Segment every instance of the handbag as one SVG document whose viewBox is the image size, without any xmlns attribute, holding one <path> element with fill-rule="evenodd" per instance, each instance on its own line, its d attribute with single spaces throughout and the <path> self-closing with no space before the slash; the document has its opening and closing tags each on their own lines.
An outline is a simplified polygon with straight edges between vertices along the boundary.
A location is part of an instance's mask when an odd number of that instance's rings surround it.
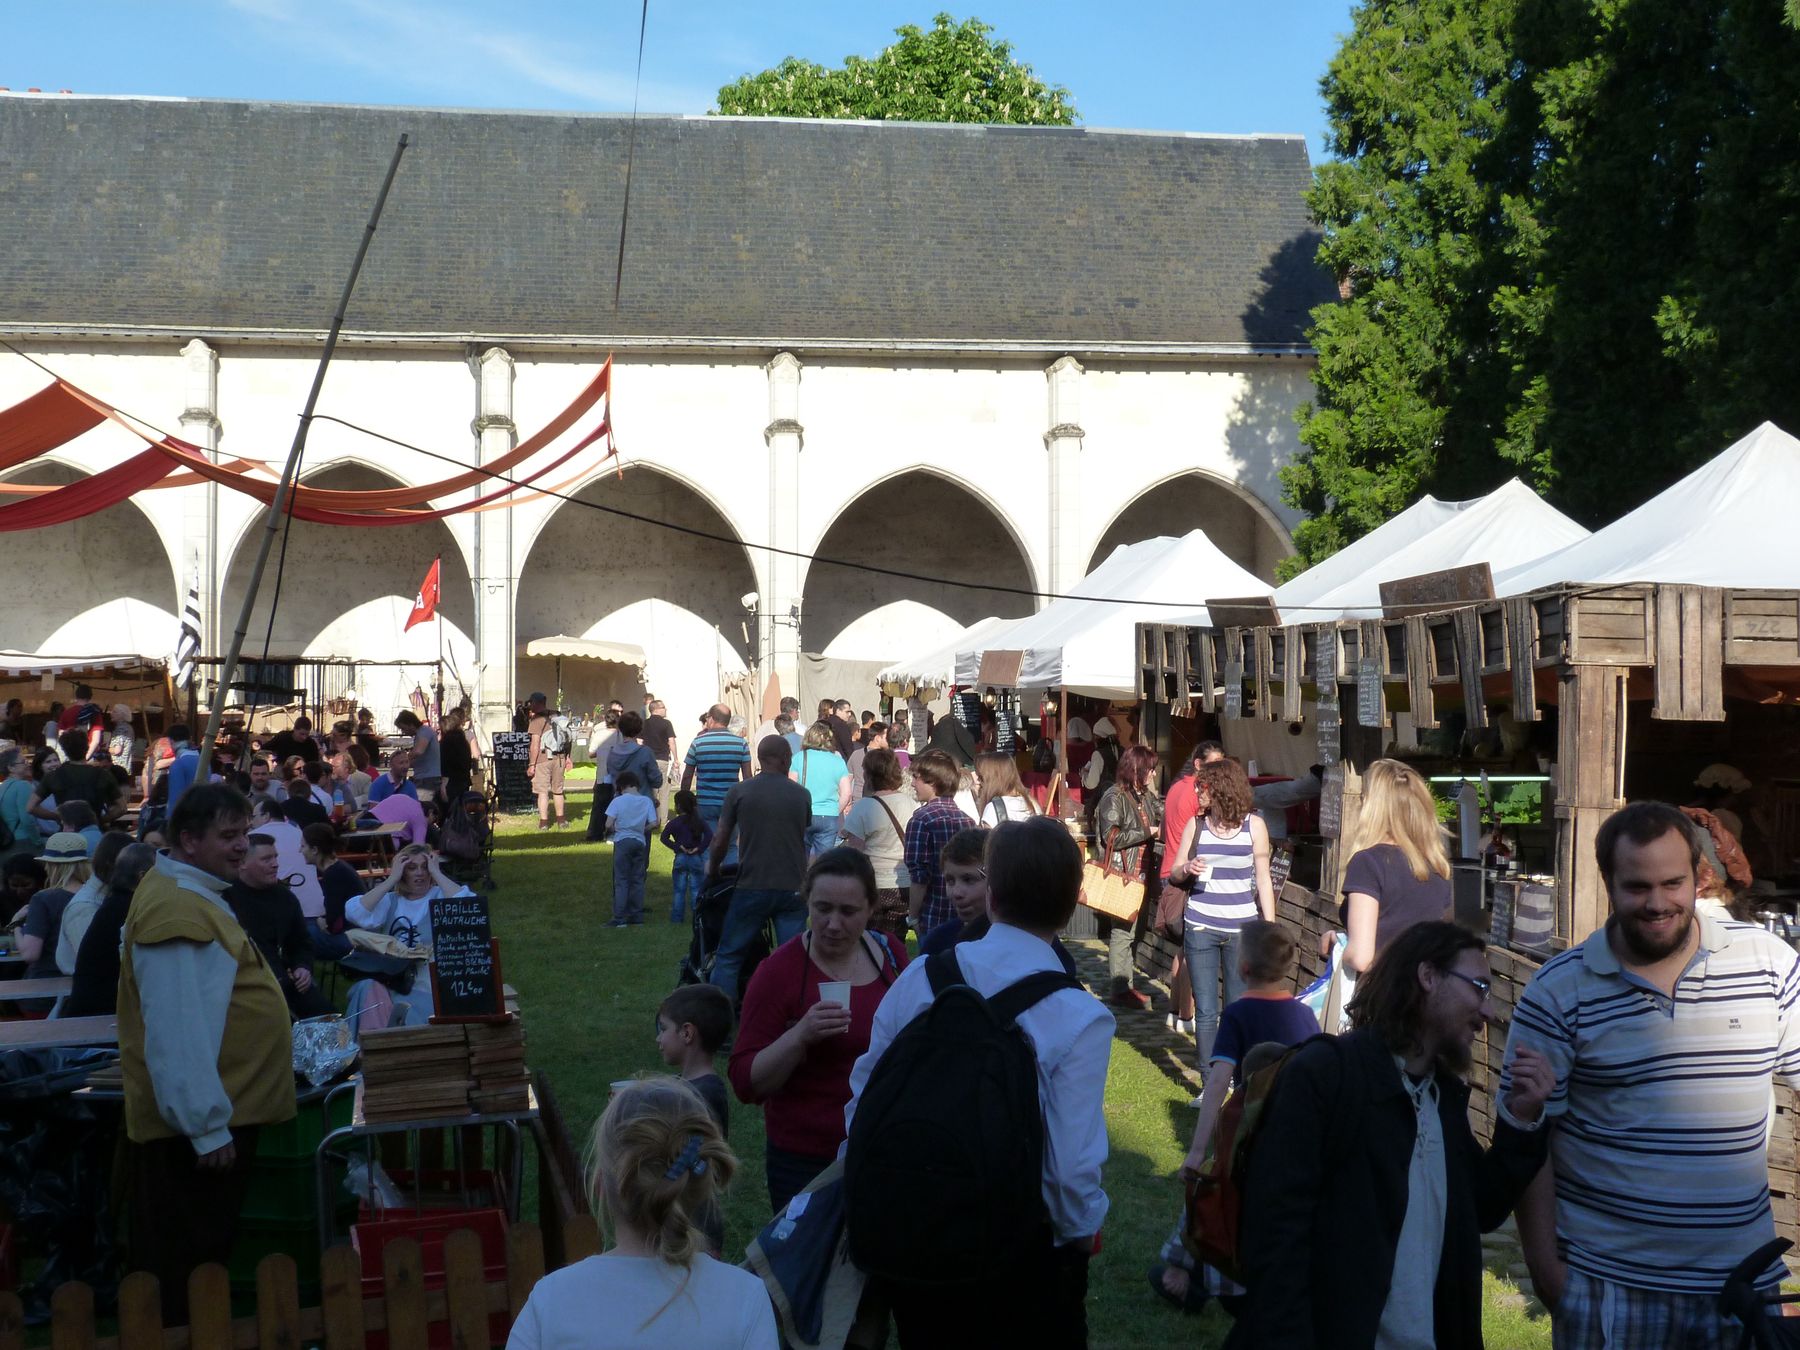
<svg viewBox="0 0 1800 1350">
<path fill-rule="evenodd" d="M 1134 924 L 1144 904 L 1146 887 L 1141 879 L 1131 877 L 1113 867 L 1111 861 L 1116 830 L 1107 836 L 1099 859 L 1090 859 L 1084 866 L 1084 877 L 1080 901 L 1084 906 L 1118 921 Z"/>
</svg>

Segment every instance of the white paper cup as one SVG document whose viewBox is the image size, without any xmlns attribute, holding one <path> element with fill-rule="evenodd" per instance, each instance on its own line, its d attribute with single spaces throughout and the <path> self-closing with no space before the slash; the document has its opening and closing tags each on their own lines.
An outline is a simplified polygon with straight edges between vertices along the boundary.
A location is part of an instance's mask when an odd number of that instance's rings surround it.
<svg viewBox="0 0 1800 1350">
<path fill-rule="evenodd" d="M 819 984 L 819 1001 L 823 1003 L 832 1003 L 849 1009 L 851 984 L 847 981 L 826 981 Z"/>
</svg>

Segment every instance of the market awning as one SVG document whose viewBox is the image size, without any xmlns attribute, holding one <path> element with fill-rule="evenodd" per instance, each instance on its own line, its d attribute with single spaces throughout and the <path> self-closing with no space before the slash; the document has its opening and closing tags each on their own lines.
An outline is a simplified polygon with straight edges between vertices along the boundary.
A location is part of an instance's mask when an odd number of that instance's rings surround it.
<svg viewBox="0 0 1800 1350">
<path fill-rule="evenodd" d="M 566 635 L 555 635 L 531 640 L 524 645 L 523 654 L 532 657 L 552 657 L 560 659 L 583 659 L 618 663 L 642 668 L 648 659 L 643 648 L 630 644 L 594 639 L 578 638 Z"/>
<path fill-rule="evenodd" d="M 133 654 L 56 657 L 10 651 L 0 651 L 0 677 L 15 678 L 40 678 L 45 675 L 115 675 L 128 676 L 165 671 L 167 658 Z"/>
</svg>

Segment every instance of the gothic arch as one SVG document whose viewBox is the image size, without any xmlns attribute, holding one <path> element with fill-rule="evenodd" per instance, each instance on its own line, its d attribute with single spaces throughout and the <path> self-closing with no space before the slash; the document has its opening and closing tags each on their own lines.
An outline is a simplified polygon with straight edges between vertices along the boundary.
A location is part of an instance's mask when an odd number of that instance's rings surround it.
<svg viewBox="0 0 1800 1350">
<path fill-rule="evenodd" d="M 0 573 L 11 580 L 7 601 L 0 609 L 0 649 L 74 656 L 132 652 L 161 657 L 173 652 L 179 627 L 180 584 L 165 544 L 148 513 L 132 499 L 74 521 L 33 530 L 0 533 Z M 48 456 L 3 475 L 5 481 L 61 486 L 89 477 L 87 470 Z"/>
<path fill-rule="evenodd" d="M 1232 560 L 1272 584 L 1277 563 L 1293 553 L 1291 536 L 1268 505 L 1236 483 L 1204 470 L 1189 468 L 1171 474 L 1139 491 L 1109 522 L 1090 553 L 1086 570 L 1091 573 L 1117 546 L 1165 535 L 1181 535 L 1199 527 Z"/>
<path fill-rule="evenodd" d="M 1006 515 L 971 486 L 935 469 L 920 467 L 898 471 L 868 486 L 842 508 L 821 535 L 804 578 L 801 633 L 804 650 L 864 659 L 897 659 L 946 635 L 950 623 L 959 628 L 988 615 L 1022 616 L 1035 610 L 1031 591 L 1036 587 L 1029 552 Z M 942 579 L 931 581 L 873 573 L 820 560 L 829 557 Z M 906 601 L 942 616 L 939 624 L 914 609 L 912 621 L 894 622 Z M 846 647 L 845 633 L 853 633 L 855 645 Z"/>
<path fill-rule="evenodd" d="M 606 639 L 640 646 L 646 652 L 645 686 L 665 702 L 683 742 L 699 714 L 718 697 L 719 676 L 746 668 L 757 644 L 740 597 L 759 588 L 750 554 L 728 517 L 699 486 L 659 466 L 632 464 L 621 477 L 610 467 L 599 473 L 548 516 L 532 538 L 519 571 L 514 626 L 520 648 L 531 639 L 559 634 Z M 578 708 L 634 691 L 617 688 L 617 672 L 563 662 L 564 701 Z M 520 696 L 538 688 L 548 692 L 554 664 L 521 658 L 518 669 Z M 708 539 L 652 524 L 663 520 L 724 538 Z M 597 506 L 629 511 L 637 520 L 592 509 Z"/>
</svg>

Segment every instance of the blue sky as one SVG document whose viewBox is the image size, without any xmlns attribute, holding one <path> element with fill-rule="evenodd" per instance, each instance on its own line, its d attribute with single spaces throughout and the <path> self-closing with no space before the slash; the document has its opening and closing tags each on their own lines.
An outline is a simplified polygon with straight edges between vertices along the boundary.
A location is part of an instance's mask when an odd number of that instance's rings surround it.
<svg viewBox="0 0 1800 1350">
<path fill-rule="evenodd" d="M 496 5 L 465 0 L 184 0 L 181 4 L 80 0 L 78 22 L 69 6 L 9 6 L 0 85 L 18 89 L 419 105 L 616 111 L 630 110 L 640 7 L 636 0 Z M 1055 0 L 985 0 L 950 12 L 988 21 L 1041 76 L 1069 87 L 1084 124 L 1109 127 L 1304 134 L 1314 161 L 1320 158 L 1325 125 L 1317 82 L 1349 21 L 1350 0 L 1211 0 L 1098 7 Z M 926 25 L 943 2 L 760 4 L 651 0 L 641 99 L 644 112 L 705 112 L 721 84 L 792 54 L 835 65 L 848 53 L 874 54 L 902 22 Z"/>
</svg>

